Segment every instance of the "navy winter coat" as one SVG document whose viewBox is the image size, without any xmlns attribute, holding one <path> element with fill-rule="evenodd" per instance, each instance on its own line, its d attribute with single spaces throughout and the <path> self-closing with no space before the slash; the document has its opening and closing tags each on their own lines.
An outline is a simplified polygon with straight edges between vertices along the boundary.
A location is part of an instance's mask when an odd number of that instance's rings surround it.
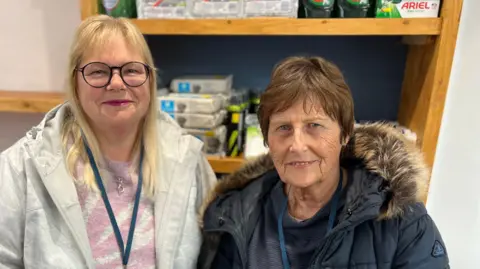
<svg viewBox="0 0 480 269">
<path fill-rule="evenodd" d="M 422 203 L 429 175 L 420 153 L 398 130 L 389 125 L 377 123 L 358 126 L 342 157 L 342 166 L 348 170 L 350 179 L 343 211 L 338 214 L 337 224 L 330 234 L 320 242 L 317 250 L 310 262 L 310 269 L 391 269 L 442 269 L 449 268 L 446 248 L 438 230 Z M 271 158 L 267 155 L 247 165 L 229 177 L 219 182 L 210 200 L 207 201 L 203 218 L 203 226 L 204 240 L 198 262 L 198 269 L 246 269 L 248 243 L 260 216 L 262 203 L 278 181 Z"/>
</svg>

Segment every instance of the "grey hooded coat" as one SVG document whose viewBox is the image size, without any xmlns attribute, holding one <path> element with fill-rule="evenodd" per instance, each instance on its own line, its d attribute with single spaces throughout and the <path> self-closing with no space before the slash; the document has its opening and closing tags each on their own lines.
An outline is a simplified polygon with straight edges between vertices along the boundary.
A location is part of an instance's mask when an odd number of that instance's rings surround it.
<svg viewBox="0 0 480 269">
<path fill-rule="evenodd" d="M 34 127 L 14 145 L 0 154 L 0 269 L 26 268 L 47 269 L 95 268 L 84 221 L 73 179 L 66 169 L 64 153 L 60 135 L 63 122 L 69 111 L 69 104 L 64 104 L 47 113 L 44 119 L 38 126 Z M 158 143 L 160 147 L 159 160 L 158 187 L 154 202 L 156 267 L 164 269 L 182 269 L 195 268 L 202 239 L 197 220 L 203 199 L 216 182 L 216 178 L 202 151 L 201 141 L 187 134 L 165 113 L 159 111 L 157 125 L 159 130 Z"/>
</svg>

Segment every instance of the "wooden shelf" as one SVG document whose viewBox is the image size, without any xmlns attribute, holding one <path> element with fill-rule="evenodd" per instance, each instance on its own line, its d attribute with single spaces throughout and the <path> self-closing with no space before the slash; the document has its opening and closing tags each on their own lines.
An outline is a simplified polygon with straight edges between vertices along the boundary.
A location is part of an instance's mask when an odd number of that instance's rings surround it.
<svg viewBox="0 0 480 269">
<path fill-rule="evenodd" d="M 239 169 L 246 161 L 245 159 L 238 157 L 239 158 L 231 157 L 209 157 L 207 158 L 213 170 L 217 173 L 224 173 L 226 174 L 231 173 Z"/>
<path fill-rule="evenodd" d="M 194 19 L 187 20 L 173 19 L 134 19 L 132 20 L 144 34 L 155 35 L 271 35 L 373 35 L 440 35 L 442 24 L 442 18 L 387 19 L 366 18 L 360 19 L 345 19 L 341 18 L 331 19 L 300 19 L 278 18 L 251 18 L 247 19 Z"/>
<path fill-rule="evenodd" d="M 0 112 L 24 112 L 43 113 L 47 112 L 54 107 L 59 104 L 63 102 L 63 94 L 54 92 L 31 92 L 9 91 L 4 91 L 0 90 Z"/>
</svg>

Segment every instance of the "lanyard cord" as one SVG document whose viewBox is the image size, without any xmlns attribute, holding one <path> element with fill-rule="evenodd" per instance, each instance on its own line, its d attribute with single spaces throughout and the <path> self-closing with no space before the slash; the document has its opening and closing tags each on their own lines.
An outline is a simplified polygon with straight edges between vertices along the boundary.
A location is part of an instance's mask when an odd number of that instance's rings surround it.
<svg viewBox="0 0 480 269">
<path fill-rule="evenodd" d="M 288 204 L 288 194 L 278 218 L 278 228 L 280 247 L 283 266 L 284 269 L 290 269 L 290 265 L 287 253 L 285 239 L 284 235 L 283 222 L 284 215 L 287 210 Z M 339 197 L 340 199 L 343 180 L 343 174 L 340 168 L 340 178 L 330 206 L 329 220 L 327 230 L 327 234 L 333 229 L 336 217 Z"/>
<path fill-rule="evenodd" d="M 128 235 L 127 244 L 125 248 L 124 242 L 117 223 L 102 180 L 91 150 L 84 139 L 84 144 L 96 181 L 97 185 L 101 192 L 101 195 L 107 211 L 121 254 L 122 258 L 122 263 L 125 269 L 128 263 L 133 241 L 133 237 L 135 228 L 138 211 L 139 204 L 142 188 L 143 177 L 142 168 L 144 152 L 143 142 L 141 145 L 140 157 L 138 169 L 138 180 L 136 193 L 134 205 L 130 227 Z"/>
</svg>

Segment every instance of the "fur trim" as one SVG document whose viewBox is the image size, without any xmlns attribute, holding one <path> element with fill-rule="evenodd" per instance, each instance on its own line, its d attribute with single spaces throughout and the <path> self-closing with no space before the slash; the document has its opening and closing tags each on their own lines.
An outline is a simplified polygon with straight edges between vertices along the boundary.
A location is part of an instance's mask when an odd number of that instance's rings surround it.
<svg viewBox="0 0 480 269">
<path fill-rule="evenodd" d="M 408 205 L 422 200 L 426 191 L 429 177 L 429 170 L 423 159 L 423 155 L 413 142 L 409 140 L 393 125 L 387 123 L 377 122 L 356 125 L 353 135 L 343 153 L 344 158 L 353 157 L 362 160 L 368 170 L 379 175 L 386 181 L 386 185 L 391 193 L 391 198 L 383 210 L 380 218 L 391 218 L 401 215 Z M 266 172 L 274 168 L 273 162 L 268 154 L 246 163 L 240 170 L 219 181 L 204 203 L 202 211 L 221 194 L 236 189 L 240 189 Z"/>
</svg>

